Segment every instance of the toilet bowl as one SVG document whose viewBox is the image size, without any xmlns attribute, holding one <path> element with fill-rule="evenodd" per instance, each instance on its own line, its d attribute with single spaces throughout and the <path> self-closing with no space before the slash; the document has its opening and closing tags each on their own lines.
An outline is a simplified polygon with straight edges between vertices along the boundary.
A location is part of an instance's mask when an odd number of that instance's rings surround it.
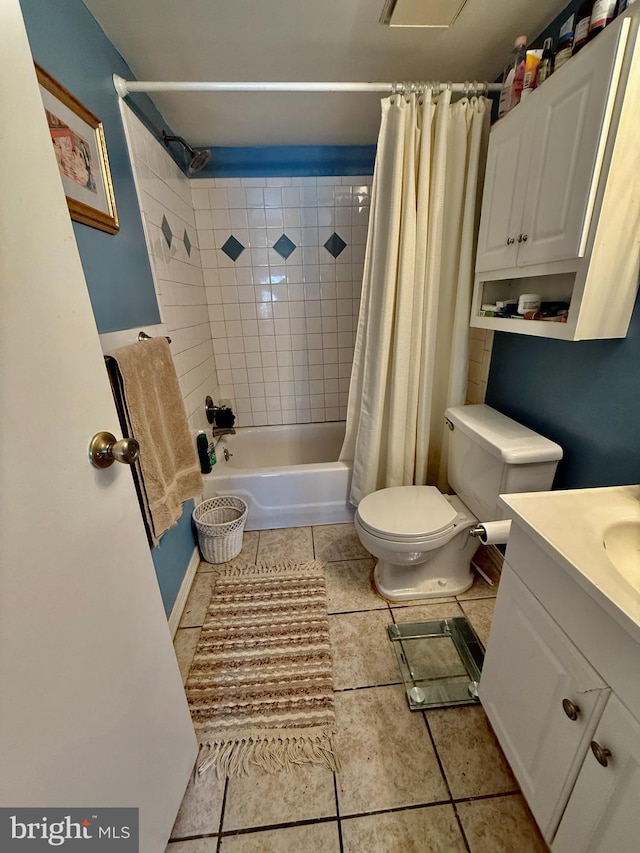
<svg viewBox="0 0 640 853">
<path fill-rule="evenodd" d="M 470 530 L 478 524 L 505 518 L 498 496 L 510 493 L 550 490 L 562 450 L 560 446 L 484 404 L 447 408 L 445 420 L 450 431 L 448 437 L 448 479 L 455 494 L 444 495 L 434 486 L 399 486 L 382 489 L 368 495 L 359 502 L 354 519 L 355 528 L 363 545 L 378 561 L 374 573 L 374 581 L 379 592 L 390 601 L 434 598 L 461 594 L 472 585 L 473 577 L 470 562 L 479 542 L 470 535 Z"/>
<path fill-rule="evenodd" d="M 369 495 L 360 502 L 354 518 L 354 525 L 364 547 L 378 560 L 374 573 L 375 586 L 382 595 L 392 601 L 400 601 L 418 598 L 433 598 L 457 595 L 468 589 L 474 581 L 470 561 L 478 544 L 468 533 L 478 520 L 457 496 L 442 495 L 437 488 L 429 486 L 403 486 L 380 490 Z"/>
</svg>

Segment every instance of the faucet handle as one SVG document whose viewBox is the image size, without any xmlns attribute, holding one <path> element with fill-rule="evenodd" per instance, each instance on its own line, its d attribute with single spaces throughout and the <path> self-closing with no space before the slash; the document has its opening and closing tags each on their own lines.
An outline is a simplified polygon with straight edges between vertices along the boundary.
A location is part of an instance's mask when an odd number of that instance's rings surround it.
<svg viewBox="0 0 640 853">
<path fill-rule="evenodd" d="M 207 420 L 209 424 L 213 424 L 214 422 L 215 413 L 219 407 L 215 405 L 210 395 L 205 397 L 205 412 Z"/>
</svg>

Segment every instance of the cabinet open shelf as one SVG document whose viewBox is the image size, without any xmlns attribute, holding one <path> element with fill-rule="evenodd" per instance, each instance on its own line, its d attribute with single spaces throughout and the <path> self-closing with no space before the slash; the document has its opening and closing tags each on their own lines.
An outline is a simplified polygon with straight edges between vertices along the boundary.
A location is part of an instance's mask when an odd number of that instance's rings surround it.
<svg viewBox="0 0 640 853">
<path fill-rule="evenodd" d="M 523 293 L 540 295 L 542 303 L 568 302 L 571 307 L 576 279 L 576 272 L 565 272 L 549 275 L 487 279 L 479 275 L 474 296 L 473 309 L 474 326 L 567 340 L 572 340 L 575 335 L 576 324 L 575 313 L 569 307 L 569 314 L 565 322 L 554 319 L 528 320 L 517 314 L 508 318 L 491 316 L 485 316 L 482 310 L 483 305 L 493 305 L 497 302 L 511 300 L 517 301 Z M 521 328 L 524 323 L 527 328 Z"/>
</svg>

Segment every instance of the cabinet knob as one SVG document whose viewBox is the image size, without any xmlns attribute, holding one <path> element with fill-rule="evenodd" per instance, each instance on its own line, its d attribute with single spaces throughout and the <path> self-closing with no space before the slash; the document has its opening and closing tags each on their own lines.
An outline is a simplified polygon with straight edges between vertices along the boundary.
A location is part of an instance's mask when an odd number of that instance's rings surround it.
<svg viewBox="0 0 640 853">
<path fill-rule="evenodd" d="M 608 759 L 611 755 L 611 751 L 603 747 L 595 741 L 592 741 L 590 745 L 592 750 L 593 754 L 600 765 L 604 767 L 608 767 Z"/>
<path fill-rule="evenodd" d="M 523 234 L 522 237 L 522 241 L 525 242 L 527 241 L 528 237 L 528 235 L 527 234 Z"/>
<path fill-rule="evenodd" d="M 562 706 L 565 713 L 570 720 L 575 721 L 577 720 L 580 712 L 580 708 L 574 703 L 570 700 L 565 697 L 562 701 Z"/>
<path fill-rule="evenodd" d="M 515 238 L 511 237 L 508 237 L 506 240 L 506 244 L 507 246 L 511 245 L 515 242 Z"/>
</svg>

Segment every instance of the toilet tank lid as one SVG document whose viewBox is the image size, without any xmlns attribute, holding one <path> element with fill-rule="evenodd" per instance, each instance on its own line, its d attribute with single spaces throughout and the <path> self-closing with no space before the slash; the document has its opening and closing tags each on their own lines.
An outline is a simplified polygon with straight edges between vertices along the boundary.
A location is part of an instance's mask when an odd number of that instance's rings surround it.
<svg viewBox="0 0 640 853">
<path fill-rule="evenodd" d="M 469 436 L 495 457 L 509 464 L 527 464 L 539 462 L 559 461 L 563 455 L 563 450 L 559 445 L 484 404 L 476 404 L 449 408 L 445 412 L 446 418 L 457 428 Z"/>
</svg>

